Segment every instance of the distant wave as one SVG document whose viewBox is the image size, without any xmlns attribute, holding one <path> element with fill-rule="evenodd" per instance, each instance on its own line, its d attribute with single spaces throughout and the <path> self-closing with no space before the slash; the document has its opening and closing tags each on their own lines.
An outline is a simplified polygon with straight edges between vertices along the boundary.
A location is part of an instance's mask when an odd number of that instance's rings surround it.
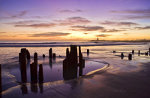
<svg viewBox="0 0 150 98">
<path fill-rule="evenodd" d="M 0 47 L 67 47 L 71 45 L 75 45 L 86 46 L 104 46 L 119 45 L 139 45 L 146 44 L 148 43 L 142 42 L 138 43 L 140 42 L 97 42 L 99 43 L 91 42 L 42 42 L 40 43 L 0 43 Z"/>
</svg>

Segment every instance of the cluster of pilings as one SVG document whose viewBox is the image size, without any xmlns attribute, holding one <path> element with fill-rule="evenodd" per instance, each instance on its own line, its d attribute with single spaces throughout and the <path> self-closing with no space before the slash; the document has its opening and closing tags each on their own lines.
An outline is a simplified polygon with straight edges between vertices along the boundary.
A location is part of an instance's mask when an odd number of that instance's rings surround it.
<svg viewBox="0 0 150 98">
<path fill-rule="evenodd" d="M 27 66 L 27 61 L 30 61 L 30 55 L 29 51 L 25 48 L 22 48 L 20 53 L 19 54 L 19 60 L 20 64 L 21 76 L 22 83 L 26 83 L 27 81 L 27 68 L 26 70 Z M 38 71 L 37 72 L 38 64 L 38 55 L 35 51 L 34 56 L 34 62 L 30 64 L 30 71 L 31 79 L 31 83 L 37 83 L 38 81 L 38 75 L 37 77 Z M 39 83 L 42 83 L 43 81 L 43 67 L 40 63 L 39 68 Z"/>
<path fill-rule="evenodd" d="M 149 51 L 145 52 L 146 53 L 141 53 L 141 51 L 139 49 L 137 53 L 139 57 L 141 55 L 150 56 L 150 49 L 149 47 Z M 132 60 L 133 56 L 135 53 L 134 49 L 133 51 L 132 49 L 131 53 L 128 54 L 128 60 Z M 124 57 L 124 53 L 122 51 L 121 55 L 121 59 L 125 58 Z M 114 53 L 114 52 L 113 51 L 113 53 Z"/>
<path fill-rule="evenodd" d="M 37 82 L 39 82 L 39 86 L 42 85 L 44 79 L 43 74 L 43 67 L 41 63 L 39 66 L 39 73 L 38 70 L 38 55 L 35 51 L 34 56 L 34 62 L 30 64 L 30 69 L 31 85 L 31 91 L 36 92 L 37 92 Z M 21 79 L 22 83 L 26 83 L 27 81 L 27 64 L 28 60 L 30 63 L 30 53 L 26 48 L 22 48 L 20 53 L 19 54 L 19 59 L 21 74 Z M 26 84 L 23 84 L 21 85 L 22 93 L 25 94 L 27 93 L 27 89 Z M 41 89 L 40 91 L 42 92 Z"/>
<path fill-rule="evenodd" d="M 67 80 L 77 78 L 78 66 L 79 68 L 79 76 L 81 76 L 83 71 L 83 69 L 85 65 L 85 60 L 84 60 L 81 52 L 81 48 L 79 45 L 79 59 L 78 57 L 77 50 L 77 46 L 75 45 L 70 45 L 70 51 L 69 53 L 69 48 L 66 49 L 66 57 L 63 61 L 63 74 L 64 80 Z"/>
</svg>

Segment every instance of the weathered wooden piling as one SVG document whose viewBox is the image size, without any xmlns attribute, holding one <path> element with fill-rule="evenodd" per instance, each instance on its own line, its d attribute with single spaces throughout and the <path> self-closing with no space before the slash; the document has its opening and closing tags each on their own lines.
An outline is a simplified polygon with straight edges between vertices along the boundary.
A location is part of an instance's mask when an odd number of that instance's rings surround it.
<svg viewBox="0 0 150 98">
<path fill-rule="evenodd" d="M 2 91 L 2 80 L 1 67 L 1 63 L 0 66 L 0 95 Z"/>
<path fill-rule="evenodd" d="M 27 82 L 27 78 L 26 69 L 26 61 L 27 63 L 26 58 L 26 48 L 22 48 L 21 51 L 21 53 L 19 53 L 19 57 L 20 65 L 21 75 L 21 79 L 23 83 Z"/>
<path fill-rule="evenodd" d="M 128 60 L 132 60 L 132 54 L 129 54 L 128 56 Z"/>
<path fill-rule="evenodd" d="M 30 54 L 28 50 L 26 50 L 27 60 L 30 60 Z"/>
<path fill-rule="evenodd" d="M 34 64 L 37 65 L 38 63 L 38 55 L 35 51 L 34 56 Z"/>
<path fill-rule="evenodd" d="M 132 54 L 134 54 L 134 50 L 132 50 Z"/>
<path fill-rule="evenodd" d="M 37 65 L 35 63 L 31 63 L 33 64 L 30 64 L 30 73 L 31 79 L 31 83 L 37 83 Z"/>
<path fill-rule="evenodd" d="M 73 79 L 77 77 L 77 70 L 78 64 L 77 66 L 78 61 L 77 52 L 77 46 L 75 45 L 70 45 L 70 53 L 65 53 L 69 56 L 67 57 L 63 60 L 63 76 L 65 80 Z M 68 51 L 67 49 L 66 52 Z"/>
<path fill-rule="evenodd" d="M 43 58 L 45 58 L 45 54 L 43 54 Z"/>
<path fill-rule="evenodd" d="M 121 59 L 123 59 L 124 58 L 124 54 L 122 52 L 121 54 Z"/>
<path fill-rule="evenodd" d="M 70 57 L 69 56 L 69 48 L 67 48 L 66 51 L 66 58 Z"/>
<path fill-rule="evenodd" d="M 140 56 L 141 52 L 140 54 L 140 50 L 138 50 L 138 56 Z"/>
<path fill-rule="evenodd" d="M 50 48 L 49 51 L 49 58 L 52 58 L 52 48 Z"/>
<path fill-rule="evenodd" d="M 89 49 L 87 49 L 87 53 L 89 56 Z"/>
<path fill-rule="evenodd" d="M 41 63 L 39 66 L 39 83 L 43 83 L 44 78 L 43 77 L 43 67 Z"/>
<path fill-rule="evenodd" d="M 145 52 L 145 56 L 148 56 L 148 52 Z"/>
<path fill-rule="evenodd" d="M 53 53 L 53 59 L 56 59 L 56 53 Z"/>
</svg>

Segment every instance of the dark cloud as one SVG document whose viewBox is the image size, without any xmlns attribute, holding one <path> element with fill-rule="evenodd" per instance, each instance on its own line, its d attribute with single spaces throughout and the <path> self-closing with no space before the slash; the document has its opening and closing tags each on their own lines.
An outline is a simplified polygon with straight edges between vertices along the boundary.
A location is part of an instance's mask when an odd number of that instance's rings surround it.
<svg viewBox="0 0 150 98">
<path fill-rule="evenodd" d="M 58 32 L 45 32 L 47 33 L 42 33 L 30 35 L 30 37 L 56 37 L 57 35 L 57 37 L 70 35 L 72 33 L 68 33 Z"/>
<path fill-rule="evenodd" d="M 104 27 L 98 26 L 71 26 L 72 29 L 70 30 L 79 31 L 91 31 L 104 30 Z"/>
<path fill-rule="evenodd" d="M 123 30 L 111 29 L 105 29 L 100 32 L 118 32 L 125 31 L 127 30 Z"/>
<path fill-rule="evenodd" d="M 110 11 L 113 13 L 117 13 L 130 14 L 150 14 L 150 9 L 137 9 L 133 10 L 124 10 L 120 11 L 114 10 Z"/>
<path fill-rule="evenodd" d="M 20 18 L 24 17 L 28 12 L 29 11 L 23 10 L 25 11 L 21 11 L 19 12 L 14 14 L 6 12 L 3 11 L 3 12 L 0 18 L 3 19 L 7 19 Z"/>
<path fill-rule="evenodd" d="M 78 9 L 76 10 L 61 10 L 58 12 L 63 13 L 75 13 L 84 12 L 82 10 Z"/>
<path fill-rule="evenodd" d="M 54 21 L 60 25 L 64 25 L 63 26 L 69 25 L 82 24 L 87 24 L 91 22 L 91 21 L 85 18 L 81 17 L 70 17 L 64 20 L 56 20 Z"/>
<path fill-rule="evenodd" d="M 15 27 L 26 27 L 39 28 L 44 28 L 53 27 L 57 24 L 51 23 L 40 23 L 38 24 L 16 24 Z"/>
<path fill-rule="evenodd" d="M 150 29 L 150 26 L 146 26 L 144 27 L 137 27 L 135 28 L 141 30 Z"/>
<path fill-rule="evenodd" d="M 139 24 L 132 22 L 119 22 L 109 21 L 105 21 L 99 24 L 108 25 L 123 26 L 134 26 Z"/>
<path fill-rule="evenodd" d="M 125 31 L 125 30 L 111 29 L 107 29 L 101 26 L 71 26 L 72 29 L 70 30 L 77 31 L 96 31 L 105 32 L 103 33 L 108 32 L 118 32 Z"/>
<path fill-rule="evenodd" d="M 101 35 L 96 35 L 96 37 L 107 37 L 112 35 L 104 34 L 99 34 Z"/>
<path fill-rule="evenodd" d="M 110 11 L 111 13 L 120 14 L 124 16 L 120 16 L 124 19 L 150 19 L 150 9 L 136 9 L 134 10 L 127 10 L 115 11 L 117 10 Z"/>
<path fill-rule="evenodd" d="M 130 15 L 122 16 L 122 19 L 150 19 L 150 15 L 146 15 L 142 14 L 143 15 Z"/>
</svg>

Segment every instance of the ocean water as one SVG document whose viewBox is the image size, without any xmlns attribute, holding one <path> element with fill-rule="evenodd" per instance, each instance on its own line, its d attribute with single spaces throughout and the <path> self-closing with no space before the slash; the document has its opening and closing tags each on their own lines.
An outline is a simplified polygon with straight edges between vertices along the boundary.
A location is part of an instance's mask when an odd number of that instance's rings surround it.
<svg viewBox="0 0 150 98">
<path fill-rule="evenodd" d="M 107 65 L 115 64 L 116 66 L 115 70 L 119 69 L 119 68 L 123 71 L 128 71 L 138 66 L 135 66 L 131 67 L 133 68 L 123 67 L 118 67 L 122 65 L 127 65 L 135 63 L 135 64 L 138 63 L 134 61 L 138 61 L 143 62 L 150 60 L 149 56 L 141 55 L 140 58 L 137 54 L 138 49 L 139 50 L 143 53 L 147 52 L 150 46 L 150 43 L 146 42 L 95 42 L 63 42 L 55 41 L 51 42 L 45 41 L 32 41 L 34 42 L 28 41 L 24 41 L 20 42 L 16 41 L 9 42 L 11 41 L 1 41 L 0 44 L 0 64 L 2 64 L 2 90 L 6 90 L 21 83 L 20 66 L 18 61 L 19 59 L 19 53 L 21 48 L 26 48 L 30 51 L 31 59 L 29 63 L 28 61 L 27 68 L 27 82 L 30 83 L 30 65 L 33 61 L 33 55 L 36 51 L 38 54 L 38 64 L 43 64 L 44 76 L 44 82 L 53 82 L 61 80 L 64 80 L 63 73 L 63 60 L 65 59 L 66 53 L 66 48 L 69 48 L 69 45 L 80 45 L 83 56 L 85 60 L 85 67 L 83 70 L 83 75 L 85 75 L 92 71 L 102 68 Z M 53 48 L 53 53 L 56 53 L 56 59 L 51 61 L 53 62 L 51 64 L 49 61 L 49 48 Z M 129 61 L 127 57 L 129 53 L 133 50 L 135 50 L 135 54 L 132 61 Z M 121 61 L 120 55 L 122 51 L 126 57 L 122 60 Z M 90 54 L 88 55 L 86 54 L 88 48 L 90 50 Z M 46 57 L 45 59 L 41 56 L 45 53 Z M 115 49 L 116 53 L 112 53 Z"/>
</svg>

